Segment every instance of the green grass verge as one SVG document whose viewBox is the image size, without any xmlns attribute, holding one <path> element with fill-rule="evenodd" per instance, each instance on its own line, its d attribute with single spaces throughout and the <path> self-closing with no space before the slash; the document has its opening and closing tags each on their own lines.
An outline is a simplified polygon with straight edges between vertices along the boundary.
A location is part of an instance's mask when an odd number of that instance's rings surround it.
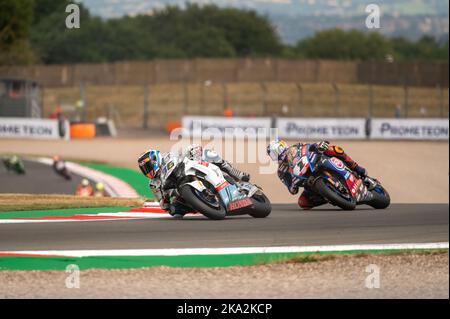
<svg viewBox="0 0 450 319">
<path fill-rule="evenodd" d="M 79 164 L 93 169 L 113 176 L 120 179 L 128 184 L 142 197 L 149 199 L 154 199 L 154 197 L 148 186 L 148 179 L 140 173 L 131 169 L 127 168 L 108 165 L 96 163 L 83 162 L 79 162 Z"/>
<path fill-rule="evenodd" d="M 393 250 L 391 251 L 359 251 L 337 252 L 315 253 L 279 253 L 257 254 L 215 255 L 170 256 L 108 256 L 75 258 L 65 257 L 0 257 L 0 270 L 57 270 L 64 271 L 67 266 L 71 264 L 77 265 L 81 270 L 92 269 L 123 269 L 142 268 L 162 266 L 185 268 L 229 267 L 234 266 L 247 266 L 291 262 L 294 260 L 297 262 L 316 262 L 330 259 L 332 257 L 322 258 L 318 258 L 318 256 L 335 256 L 332 258 L 337 258 L 337 256 L 354 256 L 361 257 L 361 254 L 381 254 L 388 255 L 414 253 L 425 254 L 448 253 L 448 250 L 425 250 L 403 251 Z"/>
<path fill-rule="evenodd" d="M 360 258 L 367 257 L 374 254 L 389 256 L 405 255 L 410 254 L 431 255 L 448 253 L 448 249 L 414 249 L 410 250 L 378 250 L 362 251 L 340 252 L 321 252 L 302 254 L 292 256 L 269 262 L 270 263 L 279 263 L 283 264 L 302 263 L 319 262 L 324 261 L 331 260 L 342 257 L 353 257 Z"/>
</svg>

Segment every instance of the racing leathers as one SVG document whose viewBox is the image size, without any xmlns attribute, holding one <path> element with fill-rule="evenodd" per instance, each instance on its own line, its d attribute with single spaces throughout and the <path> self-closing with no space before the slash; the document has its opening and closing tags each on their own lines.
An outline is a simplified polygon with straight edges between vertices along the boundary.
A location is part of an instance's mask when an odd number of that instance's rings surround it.
<svg viewBox="0 0 450 319">
<path fill-rule="evenodd" d="M 213 150 L 205 149 L 201 160 L 214 164 L 220 168 L 224 172 L 233 178 L 237 182 L 241 181 L 248 182 L 250 179 L 250 175 L 237 169 L 231 165 L 231 163 L 223 159 Z"/>
<path fill-rule="evenodd" d="M 175 189 L 164 190 L 161 180 L 160 173 L 157 176 L 149 181 L 149 187 L 157 200 L 159 201 L 161 208 L 169 212 L 173 216 L 177 218 L 181 218 L 186 214 L 190 212 L 190 208 L 184 204 L 184 200 L 180 197 Z M 215 152 L 206 148 L 201 157 L 196 159 L 190 158 L 192 160 L 196 160 L 205 161 L 215 165 L 230 176 L 237 181 L 249 181 L 250 177 L 247 173 L 242 172 L 233 167 L 228 161 L 224 160 Z M 172 156 L 176 156 L 175 154 L 167 153 L 162 157 Z M 182 156 L 188 156 L 187 153 Z"/>
<path fill-rule="evenodd" d="M 317 152 L 331 157 L 335 157 L 341 160 L 352 170 L 360 176 L 364 178 L 367 174 L 365 169 L 359 165 L 350 157 L 345 153 L 342 147 L 333 145 L 326 141 L 322 141 L 314 144 L 305 144 L 301 143 L 290 146 L 286 151 L 286 154 L 283 161 L 279 165 L 278 172 L 278 176 L 280 179 L 286 186 L 291 194 L 296 195 L 299 191 L 299 187 L 303 186 L 304 190 L 298 201 L 299 206 L 304 209 L 308 209 L 325 204 L 327 201 L 321 196 L 317 194 L 307 185 L 301 185 L 300 180 L 293 175 L 292 172 L 296 161 L 302 157 L 302 150 L 305 146 L 310 152 Z"/>
</svg>

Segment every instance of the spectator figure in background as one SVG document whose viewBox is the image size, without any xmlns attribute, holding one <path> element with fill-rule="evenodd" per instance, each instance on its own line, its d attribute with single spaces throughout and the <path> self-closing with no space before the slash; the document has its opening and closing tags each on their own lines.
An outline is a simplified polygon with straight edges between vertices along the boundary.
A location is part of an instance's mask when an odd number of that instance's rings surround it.
<svg viewBox="0 0 450 319">
<path fill-rule="evenodd" d="M 420 113 L 422 117 L 426 117 L 428 112 L 427 109 L 427 107 L 423 106 L 420 108 Z"/>
<path fill-rule="evenodd" d="M 93 194 L 94 197 L 105 197 L 106 195 L 106 194 L 103 183 L 99 182 L 96 184 L 95 190 Z"/>
<path fill-rule="evenodd" d="M 62 114 L 62 108 L 58 105 L 54 111 L 54 112 L 49 115 L 49 118 L 52 119 L 59 119 Z"/>
<path fill-rule="evenodd" d="M 67 180 L 71 180 L 71 176 L 67 168 L 64 160 L 63 160 L 58 156 L 54 156 L 53 159 L 53 164 L 52 166 L 54 170 L 56 173 L 57 174 L 61 176 Z"/>
<path fill-rule="evenodd" d="M 395 110 L 395 118 L 401 118 L 402 116 L 402 106 L 401 104 L 397 104 Z"/>
<path fill-rule="evenodd" d="M 83 179 L 81 183 L 77 188 L 76 193 L 77 196 L 86 197 L 92 196 L 93 194 L 93 190 L 91 186 L 89 181 L 87 179 Z"/>
</svg>

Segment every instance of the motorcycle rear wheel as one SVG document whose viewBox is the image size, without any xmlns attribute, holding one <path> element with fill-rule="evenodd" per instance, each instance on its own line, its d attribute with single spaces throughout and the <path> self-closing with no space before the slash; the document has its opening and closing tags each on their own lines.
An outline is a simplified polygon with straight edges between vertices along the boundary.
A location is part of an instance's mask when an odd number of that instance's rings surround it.
<svg viewBox="0 0 450 319">
<path fill-rule="evenodd" d="M 225 218 L 227 213 L 221 202 L 218 208 L 214 208 L 203 201 L 199 197 L 195 192 L 195 191 L 190 185 L 185 185 L 180 188 L 180 193 L 182 197 L 186 202 L 190 206 L 198 212 L 202 214 L 208 218 L 214 220 L 221 220 Z"/>
<path fill-rule="evenodd" d="M 253 206 L 252 213 L 249 213 L 249 215 L 255 218 L 265 218 L 270 215 L 272 209 L 270 201 L 264 194 L 260 195 L 254 195 L 251 199 L 253 203 Z"/>
<path fill-rule="evenodd" d="M 356 207 L 356 201 L 352 199 L 351 201 L 347 200 L 335 192 L 328 186 L 327 186 L 325 182 L 322 178 L 318 178 L 315 183 L 314 187 L 318 193 L 329 201 L 332 205 L 337 206 L 343 209 L 344 210 L 354 210 Z"/>
</svg>

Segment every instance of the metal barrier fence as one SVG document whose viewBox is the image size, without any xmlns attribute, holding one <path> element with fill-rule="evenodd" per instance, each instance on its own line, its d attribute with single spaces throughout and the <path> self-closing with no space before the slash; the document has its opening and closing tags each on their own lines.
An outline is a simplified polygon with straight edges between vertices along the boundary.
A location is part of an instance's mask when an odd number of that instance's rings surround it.
<svg viewBox="0 0 450 319">
<path fill-rule="evenodd" d="M 79 120 L 93 120 L 99 117 L 113 118 L 120 127 L 164 128 L 167 122 L 178 121 L 185 115 L 197 115 L 222 116 L 226 111 L 236 116 L 244 116 L 257 117 L 261 116 L 350 118 L 365 117 L 410 118 L 448 118 L 449 108 L 449 89 L 442 87 L 427 87 L 363 85 L 328 83 L 295 83 L 273 82 L 249 83 L 215 83 L 211 81 L 206 81 L 200 84 L 174 84 L 134 86 L 104 86 L 82 85 L 70 88 L 48 88 L 43 91 L 44 113 L 48 116 L 57 106 L 61 106 L 65 113 Z"/>
<path fill-rule="evenodd" d="M 436 86 L 449 87 L 449 62 L 379 62 L 275 59 L 225 59 L 157 60 L 141 62 L 122 62 L 101 64 L 45 65 L 0 67 L 0 77 L 19 77 L 36 80 L 41 85 L 48 87 L 70 87 L 77 86 L 83 82 L 93 85 L 134 85 L 176 83 L 199 83 L 210 81 L 221 83 L 252 82 L 263 82 L 338 83 L 353 83 L 381 85 Z"/>
</svg>

